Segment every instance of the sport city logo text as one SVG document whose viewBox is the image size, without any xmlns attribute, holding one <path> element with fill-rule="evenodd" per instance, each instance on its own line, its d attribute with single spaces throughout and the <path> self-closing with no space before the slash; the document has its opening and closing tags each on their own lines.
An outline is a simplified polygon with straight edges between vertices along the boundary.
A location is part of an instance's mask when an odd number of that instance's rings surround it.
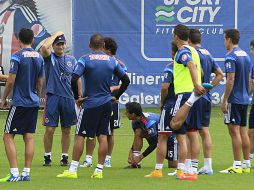
<svg viewBox="0 0 254 190">
<path fill-rule="evenodd" d="M 223 34 L 223 24 L 216 22 L 216 18 L 218 18 L 221 10 L 222 12 L 221 0 L 164 0 L 164 4 L 156 6 L 155 11 L 156 32 L 155 30 L 156 35 L 163 35 L 172 34 L 174 26 L 178 24 L 184 24 L 188 26 L 198 28 L 202 34 Z"/>
</svg>

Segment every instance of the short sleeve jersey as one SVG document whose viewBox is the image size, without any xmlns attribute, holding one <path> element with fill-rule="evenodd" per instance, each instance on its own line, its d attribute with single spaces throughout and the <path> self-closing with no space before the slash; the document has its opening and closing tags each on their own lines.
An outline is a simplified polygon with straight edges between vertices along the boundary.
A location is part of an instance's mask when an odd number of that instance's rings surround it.
<svg viewBox="0 0 254 190">
<path fill-rule="evenodd" d="M 81 57 L 78 61 L 77 69 L 73 72 L 79 76 L 83 75 L 84 81 L 85 90 L 84 94 L 87 98 L 83 104 L 84 108 L 93 108 L 102 105 L 111 100 L 112 96 L 111 95 L 110 87 L 112 83 L 112 79 L 114 75 L 120 78 L 125 74 L 125 72 L 115 58 L 109 56 L 103 52 L 92 52 L 91 54 Z"/>
<path fill-rule="evenodd" d="M 38 107 L 39 105 L 39 100 L 37 88 L 38 88 L 37 83 L 38 85 L 38 79 L 43 77 L 44 75 L 44 62 L 42 56 L 32 48 L 23 48 L 23 49 L 17 52 L 11 56 L 9 73 L 14 74 L 16 74 L 15 85 L 14 83 L 13 91 L 12 104 L 13 106 L 32 107 Z"/>
</svg>

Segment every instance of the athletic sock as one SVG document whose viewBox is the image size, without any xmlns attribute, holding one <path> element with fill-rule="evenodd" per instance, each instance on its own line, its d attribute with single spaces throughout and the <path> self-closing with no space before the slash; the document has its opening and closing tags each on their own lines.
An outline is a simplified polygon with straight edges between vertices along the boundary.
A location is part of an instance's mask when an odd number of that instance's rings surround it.
<svg viewBox="0 0 254 190">
<path fill-rule="evenodd" d="M 178 171 L 180 168 L 180 170 L 184 170 L 185 166 L 185 164 L 183 163 L 178 163 L 177 166 Z"/>
<path fill-rule="evenodd" d="M 48 153 L 45 152 L 44 156 L 50 156 L 50 160 L 52 155 L 51 152 L 46 152 Z"/>
<path fill-rule="evenodd" d="M 103 165 L 101 164 L 97 164 L 97 167 L 95 168 L 95 172 L 102 172 L 103 170 Z"/>
<path fill-rule="evenodd" d="M 189 98 L 189 99 L 184 103 L 190 107 L 192 107 L 195 102 L 203 96 L 201 95 L 196 95 L 195 92 L 192 92 L 190 97 Z"/>
<path fill-rule="evenodd" d="M 30 168 L 24 168 L 22 172 L 22 176 L 23 176 L 26 177 L 24 176 L 29 176 L 30 172 Z"/>
<path fill-rule="evenodd" d="M 110 155 L 106 155 L 105 161 L 106 160 L 111 160 L 111 156 Z"/>
<path fill-rule="evenodd" d="M 90 155 L 86 155 L 86 160 L 88 163 L 92 163 L 92 156 Z"/>
<path fill-rule="evenodd" d="M 233 164 L 233 168 L 238 169 L 242 167 L 241 161 L 234 161 Z"/>
<path fill-rule="evenodd" d="M 19 175 L 19 169 L 17 168 L 10 168 L 10 172 L 14 177 L 18 177 Z"/>
<path fill-rule="evenodd" d="M 191 173 L 196 174 L 197 174 L 198 164 L 199 160 L 194 159 L 192 160 L 191 161 Z"/>
<path fill-rule="evenodd" d="M 191 167 L 191 159 L 185 159 L 185 165 L 184 172 L 186 173 L 190 173 Z"/>
<path fill-rule="evenodd" d="M 212 158 L 204 158 L 204 166 L 206 170 L 207 168 L 210 172 L 212 169 Z"/>
<path fill-rule="evenodd" d="M 250 157 L 250 160 L 251 162 L 254 156 L 254 154 L 250 154 L 249 159 Z"/>
<path fill-rule="evenodd" d="M 243 160 L 242 164 L 242 168 L 250 168 L 251 167 L 250 160 Z"/>
<path fill-rule="evenodd" d="M 155 168 L 157 170 L 161 170 L 163 168 L 163 164 L 160 164 L 156 163 Z"/>
<path fill-rule="evenodd" d="M 77 172 L 77 167 L 78 169 L 79 162 L 77 161 L 72 160 L 71 163 L 69 170 L 69 172 Z"/>
</svg>

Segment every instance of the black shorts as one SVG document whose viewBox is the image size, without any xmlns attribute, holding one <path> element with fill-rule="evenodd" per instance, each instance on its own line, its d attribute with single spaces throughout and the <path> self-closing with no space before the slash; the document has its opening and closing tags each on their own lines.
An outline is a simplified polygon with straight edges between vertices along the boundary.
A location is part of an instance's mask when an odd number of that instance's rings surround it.
<svg viewBox="0 0 254 190">
<path fill-rule="evenodd" d="M 111 115 L 112 109 L 112 105 L 111 101 L 108 102 L 98 107 L 92 108 L 87 108 L 89 109 L 83 108 L 80 112 L 78 118 L 78 122 L 76 128 L 76 134 L 80 136 L 94 138 L 95 136 L 104 135 L 109 135 L 109 123 Z"/>
<path fill-rule="evenodd" d="M 7 116 L 4 132 L 6 133 L 13 134 L 20 134 L 22 135 L 26 133 L 35 133 L 36 129 L 37 120 L 38 114 L 38 107 L 25 107 L 17 106 L 19 107 L 11 106 L 9 112 Z"/>
</svg>

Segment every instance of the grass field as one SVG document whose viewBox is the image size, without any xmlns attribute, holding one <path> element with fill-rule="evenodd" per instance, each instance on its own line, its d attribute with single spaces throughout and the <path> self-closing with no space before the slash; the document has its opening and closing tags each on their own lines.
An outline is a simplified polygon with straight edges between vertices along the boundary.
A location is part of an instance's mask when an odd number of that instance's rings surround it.
<svg viewBox="0 0 254 190">
<path fill-rule="evenodd" d="M 51 189 L 56 190 L 64 189 L 107 190 L 112 189 L 116 190 L 133 189 L 137 190 L 141 189 L 148 190 L 170 189 L 203 190 L 225 189 L 235 190 L 254 187 L 254 174 L 219 174 L 218 171 L 229 167 L 232 163 L 232 157 L 231 142 L 226 127 L 223 123 L 223 116 L 219 108 L 213 108 L 211 123 L 211 133 L 213 140 L 213 166 L 215 173 L 213 176 L 200 176 L 198 181 L 180 181 L 172 177 L 167 177 L 166 161 L 164 164 L 164 177 L 160 179 L 146 179 L 143 176 L 153 170 L 155 162 L 155 151 L 142 161 L 142 169 L 128 170 L 122 168 L 127 165 L 127 161 L 128 152 L 131 146 L 133 136 L 129 121 L 122 112 L 122 121 L 123 128 L 116 130 L 115 137 L 115 146 L 112 158 L 112 168 L 104 168 L 104 179 L 101 180 L 89 178 L 93 172 L 94 168 L 78 168 L 79 179 L 59 179 L 55 176 L 62 172 L 65 168 L 59 166 L 59 162 L 61 153 L 60 138 L 60 129 L 56 131 L 52 153 L 53 161 L 52 167 L 42 167 L 44 150 L 43 145 L 43 138 L 44 130 L 41 124 L 41 112 L 38 121 L 37 132 L 35 136 L 35 155 L 31 172 L 31 182 L 7 183 L 0 183 L 0 190 L 3 189 L 31 190 L 35 189 L 40 190 L 47 190 Z M 0 150 L 0 177 L 4 177 L 10 171 L 4 149 L 3 143 L 1 143 Z M 24 145 L 21 137 L 17 136 L 15 141 L 18 149 L 19 168 L 22 170 L 24 161 L 23 157 Z M 0 112 L 0 127 L 3 132 L 7 112 Z M 145 109 L 145 111 L 154 112 L 158 112 L 158 109 Z M 97 158 L 97 153 L 95 153 L 93 162 L 96 166 Z M 203 166 L 203 157 L 200 155 L 200 166 Z M 72 153 L 72 144 L 69 152 Z M 85 155 L 83 154 L 81 162 Z"/>
</svg>

